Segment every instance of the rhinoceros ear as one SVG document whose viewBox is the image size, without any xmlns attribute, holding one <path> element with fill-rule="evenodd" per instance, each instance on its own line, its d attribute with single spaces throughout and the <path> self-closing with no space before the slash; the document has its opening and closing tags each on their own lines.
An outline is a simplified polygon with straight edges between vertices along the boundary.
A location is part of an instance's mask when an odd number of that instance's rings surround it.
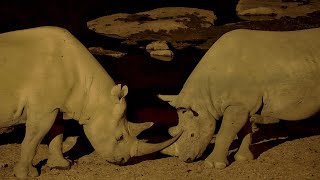
<svg viewBox="0 0 320 180">
<path fill-rule="evenodd" d="M 125 84 L 122 88 L 121 86 L 123 85 L 120 84 L 118 84 L 114 86 L 111 91 L 111 95 L 113 96 L 116 101 L 117 102 L 121 100 L 123 98 L 128 94 L 128 88 Z"/>
<path fill-rule="evenodd" d="M 114 96 L 118 96 L 120 94 L 121 90 L 121 84 L 118 84 L 114 86 L 111 90 L 111 95 Z"/>
<path fill-rule="evenodd" d="M 178 105 L 176 103 L 177 95 L 162 95 L 160 94 L 156 96 L 159 96 L 157 97 L 164 101 L 168 102 L 171 106 L 175 107 Z"/>
<path fill-rule="evenodd" d="M 119 98 L 124 98 L 128 93 L 128 87 L 125 85 L 124 85 L 121 90 L 121 95 L 120 93 L 121 97 Z"/>
<path fill-rule="evenodd" d="M 115 103 L 115 106 L 113 110 L 113 115 L 117 117 L 122 117 L 124 115 L 126 108 L 127 105 L 126 104 L 125 97 L 128 93 L 128 87 L 126 85 L 122 87 L 121 88 L 121 84 L 118 84 L 113 87 L 111 91 L 111 94 Z"/>
</svg>

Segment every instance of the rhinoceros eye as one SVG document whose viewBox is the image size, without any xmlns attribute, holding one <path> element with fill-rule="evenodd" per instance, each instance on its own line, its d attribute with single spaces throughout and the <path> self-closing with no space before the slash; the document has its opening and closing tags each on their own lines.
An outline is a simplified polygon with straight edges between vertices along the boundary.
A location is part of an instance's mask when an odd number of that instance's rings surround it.
<svg viewBox="0 0 320 180">
<path fill-rule="evenodd" d="M 177 108 L 177 110 L 182 112 L 183 113 L 187 112 L 189 110 L 187 109 L 182 107 L 178 107 L 180 108 Z"/>
<path fill-rule="evenodd" d="M 115 139 L 118 141 L 122 141 L 124 138 L 124 136 L 122 135 L 119 136 Z"/>
<path fill-rule="evenodd" d="M 191 109 L 190 109 L 195 117 L 198 117 L 199 115 L 197 112 Z"/>
</svg>

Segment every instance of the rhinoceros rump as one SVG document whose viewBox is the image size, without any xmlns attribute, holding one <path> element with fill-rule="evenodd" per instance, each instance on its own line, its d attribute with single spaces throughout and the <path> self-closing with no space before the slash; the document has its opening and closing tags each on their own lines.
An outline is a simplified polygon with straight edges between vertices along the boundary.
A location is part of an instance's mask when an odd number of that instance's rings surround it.
<svg viewBox="0 0 320 180">
<path fill-rule="evenodd" d="M 99 153 L 108 161 L 118 163 L 126 162 L 131 157 L 154 152 L 162 149 L 173 143 L 178 137 L 173 138 L 165 142 L 157 144 L 148 144 L 135 138 L 140 132 L 152 126 L 151 122 L 137 124 L 128 122 L 125 115 L 126 105 L 125 97 L 128 92 L 127 86 L 116 85 L 109 75 L 81 43 L 71 34 L 67 30 L 56 27 L 41 27 L 37 28 L 16 31 L 0 34 L 0 128 L 22 123 L 26 123 L 26 133 L 21 146 L 21 157 L 14 169 L 15 175 L 20 178 L 25 178 L 29 176 L 38 176 L 38 171 L 31 165 L 38 145 L 53 124 L 58 111 L 64 112 L 64 119 L 76 119 L 83 125 L 85 133 L 95 149 Z M 62 134 L 55 137 L 49 145 L 49 155 L 48 164 L 52 166 L 64 167 L 69 166 L 69 162 L 61 155 Z"/>
<path fill-rule="evenodd" d="M 206 53 L 189 77 L 178 95 L 159 95 L 160 98 L 177 108 L 179 119 L 179 125 L 168 130 L 171 135 L 177 134 L 183 128 L 183 134 L 175 143 L 161 151 L 164 153 L 176 156 L 185 161 L 191 161 L 200 156 L 208 145 L 215 131 L 215 122 L 222 117 L 222 123 L 216 137 L 214 151 L 205 159 L 206 163 L 217 168 L 224 168 L 228 164 L 227 157 L 229 147 L 239 131 L 250 119 L 257 123 L 275 123 L 277 119 L 288 120 L 301 120 L 317 114 L 320 108 L 320 28 L 304 30 L 283 32 L 260 31 L 239 29 L 229 32 L 222 36 Z M 251 142 L 251 132 L 244 137 L 244 139 L 234 159 L 239 160 L 253 159 L 252 154 L 249 149 Z"/>
</svg>

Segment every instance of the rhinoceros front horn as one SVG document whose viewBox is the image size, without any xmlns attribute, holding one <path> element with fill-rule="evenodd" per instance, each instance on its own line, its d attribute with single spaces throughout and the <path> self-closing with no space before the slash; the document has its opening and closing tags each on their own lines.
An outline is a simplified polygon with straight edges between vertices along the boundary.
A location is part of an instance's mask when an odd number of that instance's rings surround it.
<svg viewBox="0 0 320 180">
<path fill-rule="evenodd" d="M 169 146 L 175 142 L 180 136 L 182 133 L 182 131 L 179 133 L 174 137 L 164 142 L 155 144 L 145 143 L 144 141 L 140 140 L 139 140 L 137 144 L 136 151 L 133 155 L 136 156 L 140 156 L 148 154 L 159 151 Z"/>
</svg>

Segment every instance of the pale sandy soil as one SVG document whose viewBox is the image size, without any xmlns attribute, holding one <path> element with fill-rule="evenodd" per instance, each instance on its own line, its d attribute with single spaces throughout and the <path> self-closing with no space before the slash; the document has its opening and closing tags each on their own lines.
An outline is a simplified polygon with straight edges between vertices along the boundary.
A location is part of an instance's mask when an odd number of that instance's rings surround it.
<svg viewBox="0 0 320 180">
<path fill-rule="evenodd" d="M 233 162 L 228 168 L 221 170 L 210 168 L 205 166 L 202 161 L 191 163 L 180 162 L 177 158 L 171 157 L 147 160 L 131 165 L 123 166 L 119 166 L 107 163 L 94 153 L 79 158 L 69 170 L 50 170 L 45 164 L 41 168 L 41 176 L 37 179 L 41 180 L 60 179 L 115 179 L 132 180 L 136 179 L 155 180 L 160 180 L 164 179 L 169 180 L 190 179 L 224 179 L 228 180 L 235 179 L 295 179 L 299 180 L 306 179 L 320 179 L 320 136 L 313 136 L 309 137 L 285 142 L 262 153 L 257 159 L 246 162 Z M 8 144 L 0 146 L 0 162 L 4 163 L 4 167 L 0 167 L 0 175 L 1 179 L 14 179 L 12 171 L 13 166 L 19 156 L 20 144 Z M 47 145 L 40 145 L 38 152 L 34 160 L 34 164 L 43 164 L 43 160 L 47 158 Z"/>
</svg>

